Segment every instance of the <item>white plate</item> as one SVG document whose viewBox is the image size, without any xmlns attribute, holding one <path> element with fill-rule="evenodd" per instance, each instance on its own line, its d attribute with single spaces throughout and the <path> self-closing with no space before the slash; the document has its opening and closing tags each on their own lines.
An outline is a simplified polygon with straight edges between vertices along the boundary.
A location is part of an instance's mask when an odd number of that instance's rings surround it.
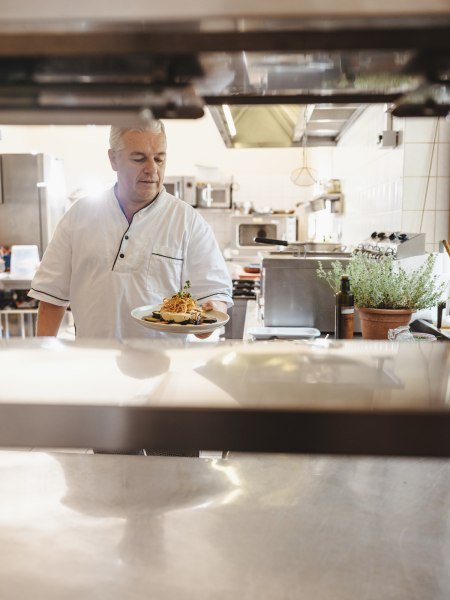
<svg viewBox="0 0 450 600">
<path fill-rule="evenodd" d="M 229 315 L 220 311 L 205 311 L 209 318 L 214 318 L 218 320 L 214 323 L 208 323 L 196 325 L 165 324 L 157 322 L 151 322 L 143 320 L 143 316 L 151 316 L 153 311 L 160 310 L 161 305 L 156 305 L 152 306 L 144 306 L 136 308 L 131 311 L 131 316 L 139 323 L 145 327 L 158 331 L 166 333 L 180 333 L 184 334 L 207 333 L 223 326 L 229 321 Z"/>
<path fill-rule="evenodd" d="M 269 339 L 273 338 L 286 339 L 295 339 L 314 338 L 320 336 L 320 332 L 318 329 L 309 327 L 256 327 L 248 329 L 248 334 L 252 336 L 256 339 Z"/>
</svg>

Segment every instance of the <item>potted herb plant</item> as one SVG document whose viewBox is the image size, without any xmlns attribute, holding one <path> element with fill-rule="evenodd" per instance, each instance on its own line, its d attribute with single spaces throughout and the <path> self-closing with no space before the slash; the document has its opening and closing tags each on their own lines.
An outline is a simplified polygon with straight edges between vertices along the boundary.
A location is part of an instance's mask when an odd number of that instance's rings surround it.
<svg viewBox="0 0 450 600">
<path fill-rule="evenodd" d="M 345 273 L 349 276 L 351 289 L 361 322 L 362 336 L 367 339 L 387 339 L 389 330 L 409 323 L 414 311 L 435 306 L 441 298 L 445 288 L 445 283 L 439 283 L 438 278 L 433 272 L 436 256 L 430 253 L 422 266 L 411 272 L 407 272 L 390 256 L 384 256 L 376 260 L 358 252 L 344 265 L 339 261 L 332 261 L 331 269 L 325 270 L 321 262 L 316 272 L 319 278 L 325 279 L 336 294 L 339 289 L 341 275 Z"/>
</svg>

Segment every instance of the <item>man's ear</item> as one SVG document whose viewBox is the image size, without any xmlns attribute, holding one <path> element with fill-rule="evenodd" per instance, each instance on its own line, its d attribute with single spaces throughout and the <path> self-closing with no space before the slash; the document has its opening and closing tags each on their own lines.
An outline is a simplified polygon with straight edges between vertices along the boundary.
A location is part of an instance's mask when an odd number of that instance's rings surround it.
<svg viewBox="0 0 450 600">
<path fill-rule="evenodd" d="M 112 169 L 115 171 L 117 171 L 117 164 L 115 151 L 111 149 L 108 150 L 108 155 Z"/>
</svg>

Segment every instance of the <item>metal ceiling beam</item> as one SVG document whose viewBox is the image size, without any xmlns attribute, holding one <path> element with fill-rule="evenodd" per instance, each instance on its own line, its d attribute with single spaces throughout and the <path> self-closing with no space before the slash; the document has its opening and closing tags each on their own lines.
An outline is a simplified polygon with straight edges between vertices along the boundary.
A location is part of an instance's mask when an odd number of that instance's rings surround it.
<svg viewBox="0 0 450 600">
<path fill-rule="evenodd" d="M 196 52 L 225 51 L 229 52 L 248 51 L 274 51 L 351 50 L 379 50 L 383 49 L 396 50 L 412 49 L 416 51 L 441 51 L 450 49 L 450 20 L 440 26 L 427 27 L 377 28 L 354 28 L 334 30 L 258 31 L 243 32 L 239 31 L 224 32 L 184 31 L 108 31 L 24 33 L 18 32 L 2 32 L 0 39 L 0 56 L 56 56 L 79 56 L 144 54 L 148 53 L 181 54 Z"/>
</svg>

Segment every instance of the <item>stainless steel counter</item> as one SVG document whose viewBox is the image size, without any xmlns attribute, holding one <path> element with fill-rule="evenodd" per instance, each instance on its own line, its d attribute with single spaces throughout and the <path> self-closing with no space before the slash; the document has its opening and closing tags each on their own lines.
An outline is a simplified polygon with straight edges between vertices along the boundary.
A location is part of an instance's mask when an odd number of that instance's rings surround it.
<svg viewBox="0 0 450 600">
<path fill-rule="evenodd" d="M 0 452 L 0 575 L 2 600 L 32 599 L 37 600 L 138 600 L 152 598 L 160 600 L 288 600 L 447 600 L 450 596 L 450 530 L 447 522 L 450 493 L 450 463 L 446 460 L 387 459 L 236 455 L 226 462 L 200 459 Z"/>
<path fill-rule="evenodd" d="M 137 448 L 160 449 L 185 449 L 426 456 L 450 456 L 449 345 L 444 343 L 342 342 L 228 342 L 173 345 L 146 341 L 94 341 L 72 342 L 49 338 L 0 341 L 0 445 L 4 447 L 70 447 L 132 450 Z"/>
</svg>

